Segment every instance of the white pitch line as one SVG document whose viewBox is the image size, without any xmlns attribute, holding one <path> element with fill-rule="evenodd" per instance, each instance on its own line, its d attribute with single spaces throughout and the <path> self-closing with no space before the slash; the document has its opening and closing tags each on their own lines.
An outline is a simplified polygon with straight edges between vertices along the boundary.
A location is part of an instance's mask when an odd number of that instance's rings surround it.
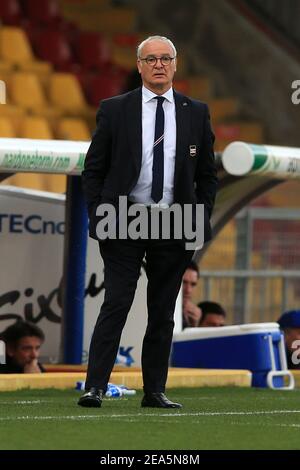
<svg viewBox="0 0 300 470">
<path fill-rule="evenodd" d="M 261 423 L 260 426 L 268 427 L 272 426 L 271 427 L 277 426 L 275 427 L 287 427 L 300 428 L 300 424 L 292 423 L 284 424 L 286 423 L 275 423 L 277 424 L 272 423 L 268 423 L 264 422 L 266 423 Z M 233 421 L 229 423 L 232 425 L 245 426 L 256 426 L 256 423 L 246 422 L 242 422 L 244 423 L 238 422 Z"/>
<path fill-rule="evenodd" d="M 173 417 L 204 416 L 231 416 L 235 415 L 244 416 L 249 416 L 283 414 L 295 414 L 300 413 L 300 410 L 274 410 L 270 411 L 265 411 L 243 412 L 206 412 L 184 413 L 142 413 L 120 414 L 116 414 L 108 415 L 110 414 L 84 415 L 73 415 L 51 416 L 28 416 L 4 417 L 0 417 L 0 421 L 21 420 L 72 420 L 95 419 L 129 418 L 144 417 Z"/>
<path fill-rule="evenodd" d="M 275 426 L 286 427 L 300 428 L 300 424 L 296 424 L 292 423 L 293 424 L 275 424 Z"/>
<path fill-rule="evenodd" d="M 204 397 L 187 397 L 181 398 L 182 402 L 184 399 L 184 401 L 193 400 L 193 401 L 198 400 L 215 400 L 220 398 L 218 397 L 211 396 L 213 397 L 206 396 L 202 396 Z"/>
<path fill-rule="evenodd" d="M 35 404 L 48 403 L 52 403 L 52 401 L 48 400 L 17 400 L 13 401 L 0 401 L 0 405 L 6 405 L 13 404 L 11 405 L 20 404 Z"/>
</svg>

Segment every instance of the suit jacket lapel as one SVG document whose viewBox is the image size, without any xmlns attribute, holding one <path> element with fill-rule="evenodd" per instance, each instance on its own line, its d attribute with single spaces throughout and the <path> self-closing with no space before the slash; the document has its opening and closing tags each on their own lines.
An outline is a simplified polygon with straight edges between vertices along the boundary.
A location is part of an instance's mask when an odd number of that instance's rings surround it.
<svg viewBox="0 0 300 470">
<path fill-rule="evenodd" d="M 176 115 L 176 150 L 175 165 L 174 186 L 175 186 L 180 172 L 181 166 L 183 163 L 185 158 L 187 158 L 188 146 L 190 138 L 191 126 L 191 107 L 189 99 L 182 95 L 178 93 L 174 90 L 175 105 Z"/>
<path fill-rule="evenodd" d="M 125 111 L 126 115 L 127 128 L 129 143 L 133 157 L 137 172 L 139 174 L 141 165 L 142 157 L 142 88 L 139 88 L 129 93 L 127 98 Z"/>
</svg>

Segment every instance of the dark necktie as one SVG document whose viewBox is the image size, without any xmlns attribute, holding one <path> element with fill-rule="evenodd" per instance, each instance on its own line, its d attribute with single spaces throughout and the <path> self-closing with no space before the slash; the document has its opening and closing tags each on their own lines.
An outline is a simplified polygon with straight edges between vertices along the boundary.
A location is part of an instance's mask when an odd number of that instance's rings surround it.
<svg viewBox="0 0 300 470">
<path fill-rule="evenodd" d="M 164 169 L 164 116 L 163 103 L 165 98 L 160 96 L 154 97 L 157 101 L 156 115 L 155 126 L 155 133 L 153 151 L 152 183 L 151 198 L 157 203 L 162 199 L 163 195 Z"/>
</svg>

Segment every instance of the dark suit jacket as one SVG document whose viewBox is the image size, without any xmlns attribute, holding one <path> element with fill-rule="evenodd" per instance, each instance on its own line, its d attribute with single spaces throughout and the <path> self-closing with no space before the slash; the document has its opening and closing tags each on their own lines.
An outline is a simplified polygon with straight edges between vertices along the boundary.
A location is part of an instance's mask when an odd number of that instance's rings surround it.
<svg viewBox="0 0 300 470">
<path fill-rule="evenodd" d="M 102 202 L 110 202 L 117 205 L 119 196 L 129 194 L 136 184 L 140 171 L 142 159 L 142 87 L 125 94 L 103 100 L 97 114 L 97 127 L 85 159 L 85 166 L 82 174 L 83 188 L 87 203 L 90 222 L 90 237 L 97 239 L 96 232 L 97 218 L 95 214 L 98 205 Z M 209 220 L 213 208 L 217 186 L 216 169 L 213 148 L 214 136 L 211 130 L 208 109 L 207 105 L 182 95 L 174 91 L 177 129 L 174 186 L 174 202 L 182 204 L 187 203 L 203 203 L 205 207 L 205 242 L 211 238 L 211 232 Z M 190 145 L 196 146 L 196 156 L 190 156 Z"/>
</svg>

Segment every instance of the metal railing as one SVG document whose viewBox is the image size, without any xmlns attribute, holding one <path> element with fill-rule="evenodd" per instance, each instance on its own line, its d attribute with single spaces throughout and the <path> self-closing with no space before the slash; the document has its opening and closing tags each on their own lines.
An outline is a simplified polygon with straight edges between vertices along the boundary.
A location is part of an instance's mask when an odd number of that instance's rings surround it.
<svg viewBox="0 0 300 470">
<path fill-rule="evenodd" d="M 244 323 L 276 321 L 284 310 L 300 307 L 300 270 L 262 270 L 258 271 L 249 269 L 250 270 L 210 271 L 201 270 L 198 291 L 199 300 L 210 300 L 220 303 L 225 309 L 227 313 L 227 324 L 239 324 Z M 239 290 L 243 290 L 243 295 L 240 294 Z M 240 299 L 244 299 L 242 303 Z"/>
</svg>

